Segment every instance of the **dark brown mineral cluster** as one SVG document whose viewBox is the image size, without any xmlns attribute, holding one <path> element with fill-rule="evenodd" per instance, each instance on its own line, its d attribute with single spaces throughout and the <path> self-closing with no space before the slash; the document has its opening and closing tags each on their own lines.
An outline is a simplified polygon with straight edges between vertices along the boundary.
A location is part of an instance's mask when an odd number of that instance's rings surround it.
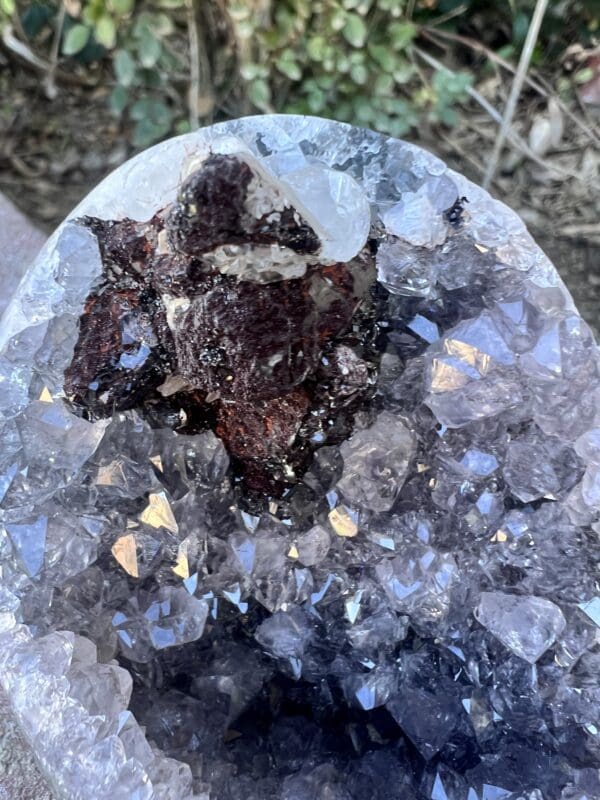
<svg viewBox="0 0 600 800">
<path fill-rule="evenodd" d="M 377 358 L 375 344 L 374 256 L 368 246 L 348 263 L 319 264 L 320 239 L 313 228 L 283 195 L 239 155 L 212 155 L 182 184 L 177 201 L 144 223 L 86 218 L 80 221 L 98 237 L 104 273 L 86 300 L 73 359 L 65 375 L 65 392 L 75 406 L 90 418 L 104 417 L 121 410 L 136 408 L 154 424 L 188 433 L 210 428 L 224 441 L 242 486 L 251 493 L 280 495 L 303 474 L 316 447 L 340 442 L 351 433 L 355 413 L 370 396 L 374 383 Z"/>
</svg>

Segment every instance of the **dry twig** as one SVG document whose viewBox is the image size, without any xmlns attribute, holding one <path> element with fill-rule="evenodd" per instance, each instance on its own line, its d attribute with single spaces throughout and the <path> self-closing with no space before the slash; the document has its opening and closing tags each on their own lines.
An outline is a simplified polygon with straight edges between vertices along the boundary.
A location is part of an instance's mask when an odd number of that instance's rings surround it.
<svg viewBox="0 0 600 800">
<path fill-rule="evenodd" d="M 513 118 L 536 42 L 544 15 L 548 4 L 548 0 L 536 0 L 536 4 L 521 55 L 516 73 L 501 124 L 490 159 L 488 167 L 483 182 L 483 187 L 488 188 L 494 177 L 505 142 L 512 125 Z"/>
<path fill-rule="evenodd" d="M 191 129 L 194 130 L 198 128 L 200 123 L 199 104 L 200 82 L 200 71 L 199 54 L 200 48 L 196 17 L 194 4 L 194 0 L 186 0 L 186 8 L 190 58 L 189 112 L 189 118 Z"/>
<path fill-rule="evenodd" d="M 524 155 L 544 169 L 566 178 L 581 180 L 581 177 L 575 173 L 570 172 L 556 165 L 550 165 L 535 154 L 524 139 L 510 126 L 506 131 L 506 138 Z M 472 87 L 467 87 L 466 91 L 487 113 L 494 121 L 501 125 L 503 120 L 502 116 L 477 90 Z M 428 53 L 417 47 L 413 47 L 413 51 L 425 62 L 435 69 L 449 72 L 451 74 L 455 73 Z"/>
<path fill-rule="evenodd" d="M 52 67 L 51 63 L 36 54 L 15 35 L 12 25 L 6 25 L 2 31 L 2 43 L 6 49 L 20 60 L 25 62 L 36 70 L 47 74 L 51 71 Z M 83 86 L 95 86 L 95 83 L 84 79 L 78 75 L 55 69 L 55 78 L 59 79 L 61 83 Z"/>
<path fill-rule="evenodd" d="M 62 35 L 66 11 L 66 6 L 64 1 L 60 3 L 50 57 L 49 68 L 44 82 L 46 95 L 50 100 L 54 100 L 58 92 L 56 85 L 56 73 L 58 62 L 60 43 Z"/>
<path fill-rule="evenodd" d="M 435 29 L 431 26 L 420 28 L 420 34 L 439 47 L 444 47 L 438 39 L 443 39 L 461 44 L 470 49 L 483 55 L 494 64 L 502 67 L 514 75 L 517 70 L 511 63 L 477 40 L 448 31 Z M 591 139 L 596 146 L 600 146 L 600 139 L 591 126 L 578 117 L 556 93 L 548 82 L 541 75 L 534 79 L 529 75 L 525 75 L 525 83 L 545 99 L 553 98 L 564 114 L 570 119 Z"/>
</svg>

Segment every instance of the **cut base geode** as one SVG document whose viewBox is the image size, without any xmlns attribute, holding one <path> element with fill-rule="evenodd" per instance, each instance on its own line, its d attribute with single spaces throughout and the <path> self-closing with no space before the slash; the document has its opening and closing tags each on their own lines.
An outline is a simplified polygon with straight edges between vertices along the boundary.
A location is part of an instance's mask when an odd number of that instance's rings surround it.
<svg viewBox="0 0 600 800">
<path fill-rule="evenodd" d="M 0 681 L 38 761 L 58 797 L 201 800 L 498 800 L 592 800 L 600 798 L 600 594 L 598 583 L 600 492 L 599 352 L 555 270 L 514 213 L 420 148 L 346 125 L 312 118 L 272 116 L 224 123 L 157 145 L 111 174 L 59 228 L 25 278 L 0 325 Z"/>
</svg>

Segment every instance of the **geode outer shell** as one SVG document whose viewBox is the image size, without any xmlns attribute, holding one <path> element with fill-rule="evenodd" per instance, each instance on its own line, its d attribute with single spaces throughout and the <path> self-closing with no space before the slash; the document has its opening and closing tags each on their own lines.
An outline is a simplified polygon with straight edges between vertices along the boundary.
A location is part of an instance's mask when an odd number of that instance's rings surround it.
<svg viewBox="0 0 600 800">
<path fill-rule="evenodd" d="M 0 682 L 47 779 L 59 798 L 250 800 L 582 800 L 600 799 L 600 590 L 598 584 L 600 493 L 600 359 L 592 337 L 554 268 L 514 213 L 418 147 L 338 123 L 307 117 L 266 116 L 224 123 L 157 145 L 119 168 L 90 194 L 53 236 L 25 278 L 0 325 Z"/>
</svg>

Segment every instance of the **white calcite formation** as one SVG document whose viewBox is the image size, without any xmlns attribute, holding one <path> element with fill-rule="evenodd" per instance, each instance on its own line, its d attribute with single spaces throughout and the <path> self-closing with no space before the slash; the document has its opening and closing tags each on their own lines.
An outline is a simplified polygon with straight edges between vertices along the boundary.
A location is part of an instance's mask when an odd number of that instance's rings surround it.
<svg viewBox="0 0 600 800">
<path fill-rule="evenodd" d="M 600 353 L 556 271 L 513 212 L 419 147 L 315 117 L 267 116 L 224 123 L 164 142 L 124 164 L 90 194 L 53 236 L 28 273 L 0 324 L 0 684 L 57 798 L 106 800 L 598 800 L 600 796 L 600 406 Z M 209 163 L 217 185 L 224 170 L 246 170 L 248 188 L 236 224 L 252 228 L 252 236 L 223 223 L 218 244 L 210 245 L 210 224 L 197 245 L 196 228 L 226 212 L 188 189 Z M 78 341 L 104 301 L 111 315 L 78 351 Z M 313 318 L 295 314 L 294 286 L 301 286 Z M 217 345 L 225 316 L 229 339 L 237 361 Z M 119 251 L 108 253 L 108 229 L 124 231 Z M 237 325 L 254 332 L 251 346 L 230 332 Z M 100 334 L 117 317 L 117 345 Z M 260 331 L 273 347 L 259 358 Z M 99 375 L 82 386 L 78 369 Z M 198 344 L 212 325 L 215 342 Z M 246 354 L 251 375 L 239 374 Z"/>
</svg>

